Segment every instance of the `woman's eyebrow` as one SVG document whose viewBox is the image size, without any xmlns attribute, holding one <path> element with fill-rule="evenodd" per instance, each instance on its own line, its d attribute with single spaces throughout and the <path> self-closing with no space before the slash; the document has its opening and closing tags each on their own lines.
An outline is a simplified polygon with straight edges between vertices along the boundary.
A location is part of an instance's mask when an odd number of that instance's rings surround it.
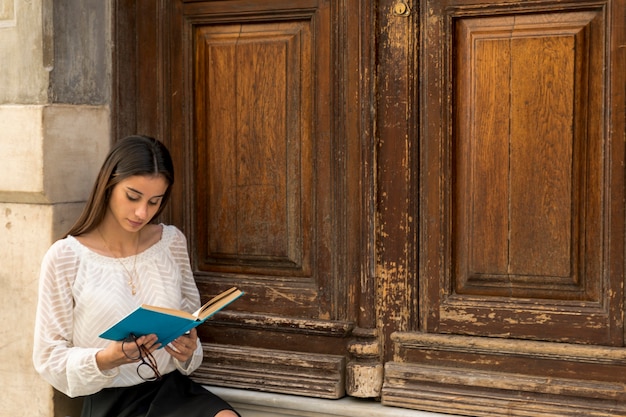
<svg viewBox="0 0 626 417">
<path fill-rule="evenodd" d="M 138 190 L 135 189 L 129 186 L 127 186 L 127 190 L 138 194 L 142 196 L 144 196 L 144 194 Z M 160 198 L 164 197 L 164 194 L 162 194 L 160 195 L 153 196 L 149 199 Z"/>
</svg>

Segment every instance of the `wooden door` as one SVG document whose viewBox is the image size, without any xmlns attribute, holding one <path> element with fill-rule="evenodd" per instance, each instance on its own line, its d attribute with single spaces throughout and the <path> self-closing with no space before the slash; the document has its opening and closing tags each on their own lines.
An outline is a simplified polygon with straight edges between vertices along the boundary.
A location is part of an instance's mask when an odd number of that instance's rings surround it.
<svg viewBox="0 0 626 417">
<path fill-rule="evenodd" d="M 626 415 L 624 327 L 624 170 L 626 34 L 624 0 L 571 2 L 549 1 L 527 2 L 452 0 L 417 3 L 399 1 L 261 0 L 201 1 L 117 0 L 116 7 L 115 125 L 118 136 L 136 132 L 155 135 L 170 144 L 179 172 L 168 218 L 187 233 L 195 276 L 204 298 L 234 284 L 248 294 L 201 329 L 207 359 L 195 377 L 210 384 L 331 398 L 349 395 L 380 398 L 386 405 L 478 416 L 579 415 Z"/>
<path fill-rule="evenodd" d="M 205 350 L 205 363 L 194 376 L 205 383 L 338 399 L 348 393 L 360 396 L 379 396 L 383 378 L 375 326 L 372 278 L 372 187 L 370 131 L 370 43 L 362 38 L 363 23 L 371 20 L 369 7 L 352 0 L 341 3 L 325 0 L 202 1 L 182 0 L 163 2 L 141 0 L 117 2 L 118 68 L 118 137 L 137 130 L 163 139 L 171 148 L 178 174 L 167 219 L 182 228 L 188 237 L 193 269 L 203 300 L 230 286 L 239 286 L 246 295 L 199 329 Z"/>
<path fill-rule="evenodd" d="M 406 159 L 412 174 L 403 178 L 383 178 L 379 187 L 391 196 L 394 191 L 405 197 L 403 206 L 416 220 L 396 245 L 400 250 L 387 250 L 383 258 L 386 265 L 403 265 L 411 272 L 403 279 L 419 298 L 399 299 L 413 314 L 390 331 L 392 354 L 385 366 L 384 404 L 476 416 L 507 415 L 622 415 L 626 412 L 624 328 L 624 118 L 626 75 L 625 2 L 479 2 L 471 0 L 427 1 L 407 6 L 413 10 L 407 17 L 392 13 L 397 2 L 387 2 L 379 18 L 386 30 L 382 59 L 396 64 L 395 81 L 381 91 L 385 100 L 379 107 L 381 138 Z M 398 163 L 391 153 L 385 153 L 387 167 Z M 389 112 L 387 103 L 404 103 L 403 107 Z M 414 258 L 406 256 L 406 248 L 415 248 Z"/>
</svg>

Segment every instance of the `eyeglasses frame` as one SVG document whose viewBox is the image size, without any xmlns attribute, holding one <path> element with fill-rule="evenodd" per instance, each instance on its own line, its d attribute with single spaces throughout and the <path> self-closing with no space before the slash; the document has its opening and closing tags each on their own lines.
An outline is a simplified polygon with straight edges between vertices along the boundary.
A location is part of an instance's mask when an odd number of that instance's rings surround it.
<svg viewBox="0 0 626 417">
<path fill-rule="evenodd" d="M 149 382 L 161 380 L 162 376 L 158 370 L 157 362 L 149 350 L 143 344 L 139 345 L 137 341 L 137 336 L 130 334 L 127 338 L 122 341 L 122 351 L 127 358 L 131 360 L 138 360 L 142 361 L 138 365 L 136 371 L 139 377 L 143 380 Z M 136 357 L 130 356 L 125 349 L 125 343 L 129 343 L 134 342 L 137 349 L 138 356 Z M 141 366 L 147 366 L 154 373 L 154 377 L 146 378 L 140 373 Z"/>
</svg>

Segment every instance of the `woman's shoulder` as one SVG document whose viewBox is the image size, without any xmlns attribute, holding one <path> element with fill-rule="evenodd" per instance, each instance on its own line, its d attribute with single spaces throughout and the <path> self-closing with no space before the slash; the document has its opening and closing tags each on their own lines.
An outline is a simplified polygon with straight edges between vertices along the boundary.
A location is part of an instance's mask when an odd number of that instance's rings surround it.
<svg viewBox="0 0 626 417">
<path fill-rule="evenodd" d="M 160 224 L 161 230 L 161 242 L 169 246 L 179 246 L 182 242 L 182 244 L 186 245 L 186 238 L 183 232 L 177 227 L 173 225 Z"/>
<path fill-rule="evenodd" d="M 79 258 L 81 251 L 81 244 L 72 236 L 67 236 L 56 241 L 50 246 L 44 256 L 44 261 L 53 262 L 66 262 L 69 260 Z"/>
<path fill-rule="evenodd" d="M 80 245 L 79 241 L 73 236 L 69 235 L 65 237 L 57 240 L 52 244 L 48 250 L 48 252 L 60 252 L 75 251 Z"/>
<path fill-rule="evenodd" d="M 175 225 L 161 224 L 162 228 L 163 237 L 177 238 L 182 237 L 184 238 L 184 235 L 182 231 L 176 226 Z"/>
</svg>

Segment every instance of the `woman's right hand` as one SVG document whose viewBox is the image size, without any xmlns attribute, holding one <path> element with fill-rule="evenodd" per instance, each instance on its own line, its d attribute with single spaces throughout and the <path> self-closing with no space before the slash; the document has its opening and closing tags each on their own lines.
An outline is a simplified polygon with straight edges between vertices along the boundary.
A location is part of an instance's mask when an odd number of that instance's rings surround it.
<svg viewBox="0 0 626 417">
<path fill-rule="evenodd" d="M 102 371 L 113 369 L 121 365 L 138 362 L 140 357 L 137 346 L 143 345 L 151 353 L 156 350 L 161 345 L 157 343 L 158 337 L 154 334 L 138 337 L 135 344 L 133 341 L 116 342 L 112 342 L 105 348 L 96 353 L 96 361 L 98 368 Z"/>
</svg>

